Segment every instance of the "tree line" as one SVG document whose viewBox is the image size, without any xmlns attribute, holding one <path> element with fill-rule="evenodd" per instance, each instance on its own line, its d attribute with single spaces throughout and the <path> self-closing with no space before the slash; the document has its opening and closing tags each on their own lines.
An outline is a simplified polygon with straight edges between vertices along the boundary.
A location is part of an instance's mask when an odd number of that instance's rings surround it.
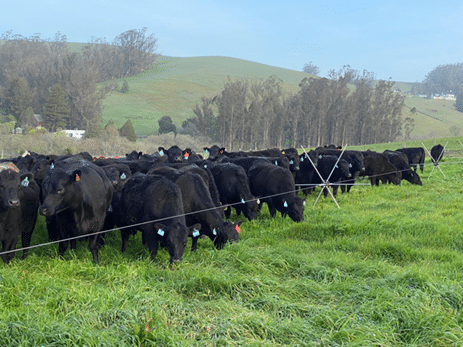
<svg viewBox="0 0 463 347">
<path fill-rule="evenodd" d="M 280 147 L 310 147 L 328 144 L 344 144 L 355 145 L 393 141 L 402 134 L 401 110 L 404 105 L 404 96 L 393 89 L 394 82 L 380 80 L 376 84 L 371 82 L 371 74 L 364 72 L 362 76 L 353 72 L 348 65 L 339 71 L 331 70 L 328 78 L 304 78 L 299 85 L 299 91 L 295 94 L 283 95 L 282 82 L 277 76 L 270 76 L 267 80 L 251 81 L 244 79 L 233 80 L 229 77 L 222 92 L 213 97 L 202 97 L 201 102 L 193 108 L 194 116 L 183 123 L 184 128 L 193 125 L 198 132 L 222 144 L 229 150 Z M 351 84 L 354 78 L 355 84 Z"/>
<path fill-rule="evenodd" d="M 124 31 L 110 43 L 102 39 L 93 38 L 78 51 L 71 51 L 67 42 L 67 37 L 58 32 L 53 39 L 42 39 L 39 34 L 27 37 L 7 32 L 0 37 L 5 41 L 0 47 L 0 122 L 14 121 L 20 126 L 26 127 L 35 124 L 34 113 L 43 113 L 45 126 L 54 130 L 58 128 L 77 128 L 86 130 L 86 136 L 94 136 L 101 132 L 102 101 L 107 94 L 116 89 L 117 85 L 109 83 L 99 87 L 98 83 L 117 78 L 124 78 L 138 74 L 150 68 L 156 59 L 156 39 L 153 34 L 146 35 L 147 28 Z M 128 85 L 122 86 L 127 89 Z"/>
<path fill-rule="evenodd" d="M 434 94 L 440 95 L 443 94 L 454 94 L 456 98 L 455 108 L 460 112 L 463 112 L 463 63 L 456 63 L 454 64 L 444 64 L 436 67 L 426 75 L 424 80 L 422 82 L 414 84 L 411 91 L 412 94 L 420 95 L 426 95 L 429 97 Z"/>
</svg>

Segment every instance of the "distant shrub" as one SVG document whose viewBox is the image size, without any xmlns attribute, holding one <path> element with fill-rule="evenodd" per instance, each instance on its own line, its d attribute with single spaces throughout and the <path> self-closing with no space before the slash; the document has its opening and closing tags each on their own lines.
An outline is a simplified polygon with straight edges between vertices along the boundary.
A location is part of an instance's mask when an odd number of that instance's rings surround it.
<svg viewBox="0 0 463 347">
<path fill-rule="evenodd" d="M 129 85 L 127 81 L 125 80 L 124 79 L 121 89 L 119 91 L 122 93 L 128 93 L 129 91 Z"/>
</svg>

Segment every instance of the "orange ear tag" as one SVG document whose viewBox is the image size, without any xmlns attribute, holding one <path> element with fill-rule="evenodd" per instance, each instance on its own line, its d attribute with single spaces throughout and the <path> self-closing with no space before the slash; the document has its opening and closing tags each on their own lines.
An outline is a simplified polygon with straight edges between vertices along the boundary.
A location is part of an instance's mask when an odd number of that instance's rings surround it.
<svg viewBox="0 0 463 347">
<path fill-rule="evenodd" d="M 238 233 L 240 233 L 240 229 L 239 225 L 236 225 L 235 228 Z"/>
<path fill-rule="evenodd" d="M 80 181 L 80 177 L 77 173 L 76 176 L 76 182 Z"/>
</svg>

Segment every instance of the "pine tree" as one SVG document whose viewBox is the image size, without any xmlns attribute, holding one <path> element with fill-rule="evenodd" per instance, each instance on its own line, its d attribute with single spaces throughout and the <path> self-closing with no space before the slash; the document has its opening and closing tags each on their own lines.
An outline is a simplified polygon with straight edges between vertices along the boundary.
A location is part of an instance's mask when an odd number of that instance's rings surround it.
<svg viewBox="0 0 463 347">
<path fill-rule="evenodd" d="M 136 137 L 134 129 L 130 120 L 129 118 L 120 129 L 119 132 L 120 135 L 123 136 L 127 137 L 128 140 L 134 142 L 136 141 Z"/>
<path fill-rule="evenodd" d="M 43 116 L 46 122 L 46 126 L 52 130 L 52 131 L 56 131 L 58 128 L 65 129 L 69 119 L 70 113 L 69 99 L 67 94 L 58 83 L 51 91 L 44 108 L 44 112 Z"/>
<path fill-rule="evenodd" d="M 4 102 L 5 106 L 4 110 L 4 114 L 14 116 L 17 122 L 22 125 L 21 122 L 21 116 L 26 114 L 27 109 L 32 106 L 33 102 L 32 95 L 24 78 L 15 78 L 11 83 L 6 93 L 5 101 Z"/>
</svg>

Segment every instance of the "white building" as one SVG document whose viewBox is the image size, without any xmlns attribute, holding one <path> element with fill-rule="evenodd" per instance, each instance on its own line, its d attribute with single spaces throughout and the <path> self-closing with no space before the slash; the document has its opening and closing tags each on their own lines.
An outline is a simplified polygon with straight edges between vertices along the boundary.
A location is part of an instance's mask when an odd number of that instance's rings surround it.
<svg viewBox="0 0 463 347">
<path fill-rule="evenodd" d="M 82 139 L 85 133 L 85 130 L 79 130 L 75 129 L 73 130 L 64 130 L 68 137 L 70 137 L 78 139 Z"/>
</svg>

